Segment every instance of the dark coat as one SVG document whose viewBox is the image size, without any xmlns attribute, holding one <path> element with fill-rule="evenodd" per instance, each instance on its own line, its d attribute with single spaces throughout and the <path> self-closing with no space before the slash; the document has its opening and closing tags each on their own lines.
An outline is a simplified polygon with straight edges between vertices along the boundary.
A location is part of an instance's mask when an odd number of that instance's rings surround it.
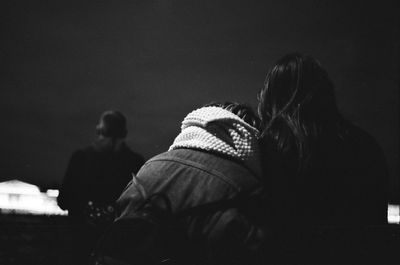
<svg viewBox="0 0 400 265">
<path fill-rule="evenodd" d="M 346 122 L 342 126 L 339 133 L 333 131 L 324 133 L 315 144 L 311 152 L 308 162 L 303 169 L 299 170 L 294 156 L 278 154 L 273 152 L 268 153 L 268 146 L 264 146 L 264 156 L 263 160 L 264 176 L 267 183 L 266 188 L 270 187 L 271 214 L 277 218 L 276 222 L 281 223 L 286 221 L 291 224 L 316 225 L 350 225 L 387 224 L 387 209 L 388 201 L 387 180 L 388 174 L 383 153 L 374 138 L 359 128 Z"/>
<path fill-rule="evenodd" d="M 76 151 L 71 156 L 60 192 L 58 199 L 58 203 L 61 208 L 69 211 L 69 216 L 77 220 L 82 219 L 84 208 L 89 201 L 102 205 L 110 204 L 114 203 L 131 179 L 131 173 L 136 173 L 144 163 L 143 157 L 133 152 L 124 143 L 119 151 L 101 151 L 93 145 Z"/>
</svg>

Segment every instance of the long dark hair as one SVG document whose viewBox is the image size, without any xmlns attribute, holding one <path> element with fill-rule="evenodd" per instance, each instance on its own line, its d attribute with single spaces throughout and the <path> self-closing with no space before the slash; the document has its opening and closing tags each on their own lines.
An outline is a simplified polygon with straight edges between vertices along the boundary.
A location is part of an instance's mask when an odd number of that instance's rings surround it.
<svg viewBox="0 0 400 265">
<path fill-rule="evenodd" d="M 265 80 L 264 85 L 259 94 L 259 99 L 258 112 L 261 119 L 261 137 L 265 141 L 280 154 L 291 153 L 296 155 L 300 166 L 304 165 L 310 154 L 313 144 L 325 130 L 333 130 L 336 125 L 341 118 L 337 107 L 333 85 L 326 71 L 322 67 L 319 62 L 310 56 L 297 53 L 293 53 L 285 56 L 278 60 L 268 73 Z"/>
</svg>

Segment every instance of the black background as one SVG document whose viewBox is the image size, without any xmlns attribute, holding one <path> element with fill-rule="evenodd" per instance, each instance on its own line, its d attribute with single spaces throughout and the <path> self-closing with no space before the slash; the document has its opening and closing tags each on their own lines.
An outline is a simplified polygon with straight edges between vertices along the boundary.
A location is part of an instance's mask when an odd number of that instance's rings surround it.
<svg viewBox="0 0 400 265">
<path fill-rule="evenodd" d="M 399 67 L 399 9 L 395 1 L 296 1 L 209 1 L 153 0 L 131 1 L 122 5 L 116 1 L 85 3 L 22 0 L 2 2 L 0 7 L 2 36 L 0 47 L 1 74 L 0 87 L 0 180 L 17 178 L 46 188 L 58 186 L 61 182 L 71 151 L 88 144 L 94 139 L 94 127 L 101 112 L 107 109 L 119 109 L 128 116 L 129 128 L 128 144 L 148 158 L 167 149 L 179 131 L 180 121 L 188 112 L 204 103 L 215 100 L 234 100 L 256 105 L 256 94 L 262 86 L 267 69 L 281 56 L 288 52 L 297 51 L 308 53 L 318 58 L 328 71 L 336 86 L 339 106 L 346 117 L 376 137 L 387 158 L 391 179 L 391 196 L 398 199 L 399 189 Z"/>
</svg>

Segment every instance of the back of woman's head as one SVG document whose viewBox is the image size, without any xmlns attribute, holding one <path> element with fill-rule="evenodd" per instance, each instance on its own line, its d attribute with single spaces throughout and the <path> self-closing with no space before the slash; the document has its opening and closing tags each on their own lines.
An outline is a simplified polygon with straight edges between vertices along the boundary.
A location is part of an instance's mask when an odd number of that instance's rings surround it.
<svg viewBox="0 0 400 265">
<path fill-rule="evenodd" d="M 327 73 L 322 67 L 318 61 L 309 56 L 297 53 L 293 53 L 282 57 L 271 69 L 268 73 L 265 80 L 264 86 L 261 90 L 259 96 L 258 112 L 261 119 L 261 127 L 262 137 L 275 147 L 278 152 L 295 152 L 301 163 L 309 153 L 313 141 L 320 136 L 321 132 L 326 129 L 330 130 L 332 125 L 336 124 L 340 116 L 337 108 L 333 84 L 329 78 Z"/>
<path fill-rule="evenodd" d="M 204 105 L 204 107 L 212 107 L 210 106 L 219 107 L 225 109 L 231 112 L 253 127 L 259 130 L 260 128 L 260 120 L 259 118 L 250 106 L 243 104 L 235 102 L 225 101 L 227 102 L 212 102 Z"/>
</svg>

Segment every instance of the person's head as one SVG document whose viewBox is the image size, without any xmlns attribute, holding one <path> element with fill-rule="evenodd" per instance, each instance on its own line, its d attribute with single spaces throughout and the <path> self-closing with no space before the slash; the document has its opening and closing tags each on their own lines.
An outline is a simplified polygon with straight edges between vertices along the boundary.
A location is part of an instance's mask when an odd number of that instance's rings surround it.
<svg viewBox="0 0 400 265">
<path fill-rule="evenodd" d="M 258 112 L 261 119 L 261 132 L 263 137 L 269 138 L 278 150 L 282 152 L 291 151 L 295 151 L 301 160 L 308 152 L 310 141 L 321 133 L 325 129 L 330 127 L 336 123 L 340 117 L 335 98 L 334 87 L 327 73 L 317 60 L 310 56 L 297 53 L 293 53 L 284 56 L 274 64 L 268 73 L 265 80 L 264 85 L 259 94 Z"/>
<path fill-rule="evenodd" d="M 181 131 L 168 150 L 178 149 L 182 148 L 200 150 L 204 152 L 217 154 L 242 164 L 257 175 L 261 175 L 261 168 L 259 158 L 259 144 L 258 140 L 259 132 L 259 119 L 250 106 L 234 102 L 211 102 L 190 112 L 183 120 L 181 124 Z"/>
<path fill-rule="evenodd" d="M 96 127 L 96 132 L 99 137 L 102 137 L 116 139 L 122 139 L 126 137 L 127 133 L 126 123 L 126 119 L 125 117 L 121 112 L 113 110 L 109 110 L 102 113 L 102 114 Z"/>
<path fill-rule="evenodd" d="M 224 102 L 212 102 L 204 105 L 204 107 L 212 107 L 210 106 L 219 107 L 225 109 L 231 112 L 253 127 L 259 130 L 260 128 L 260 120 L 259 118 L 250 106 L 243 104 L 235 102 L 231 102 L 228 101 Z"/>
</svg>

